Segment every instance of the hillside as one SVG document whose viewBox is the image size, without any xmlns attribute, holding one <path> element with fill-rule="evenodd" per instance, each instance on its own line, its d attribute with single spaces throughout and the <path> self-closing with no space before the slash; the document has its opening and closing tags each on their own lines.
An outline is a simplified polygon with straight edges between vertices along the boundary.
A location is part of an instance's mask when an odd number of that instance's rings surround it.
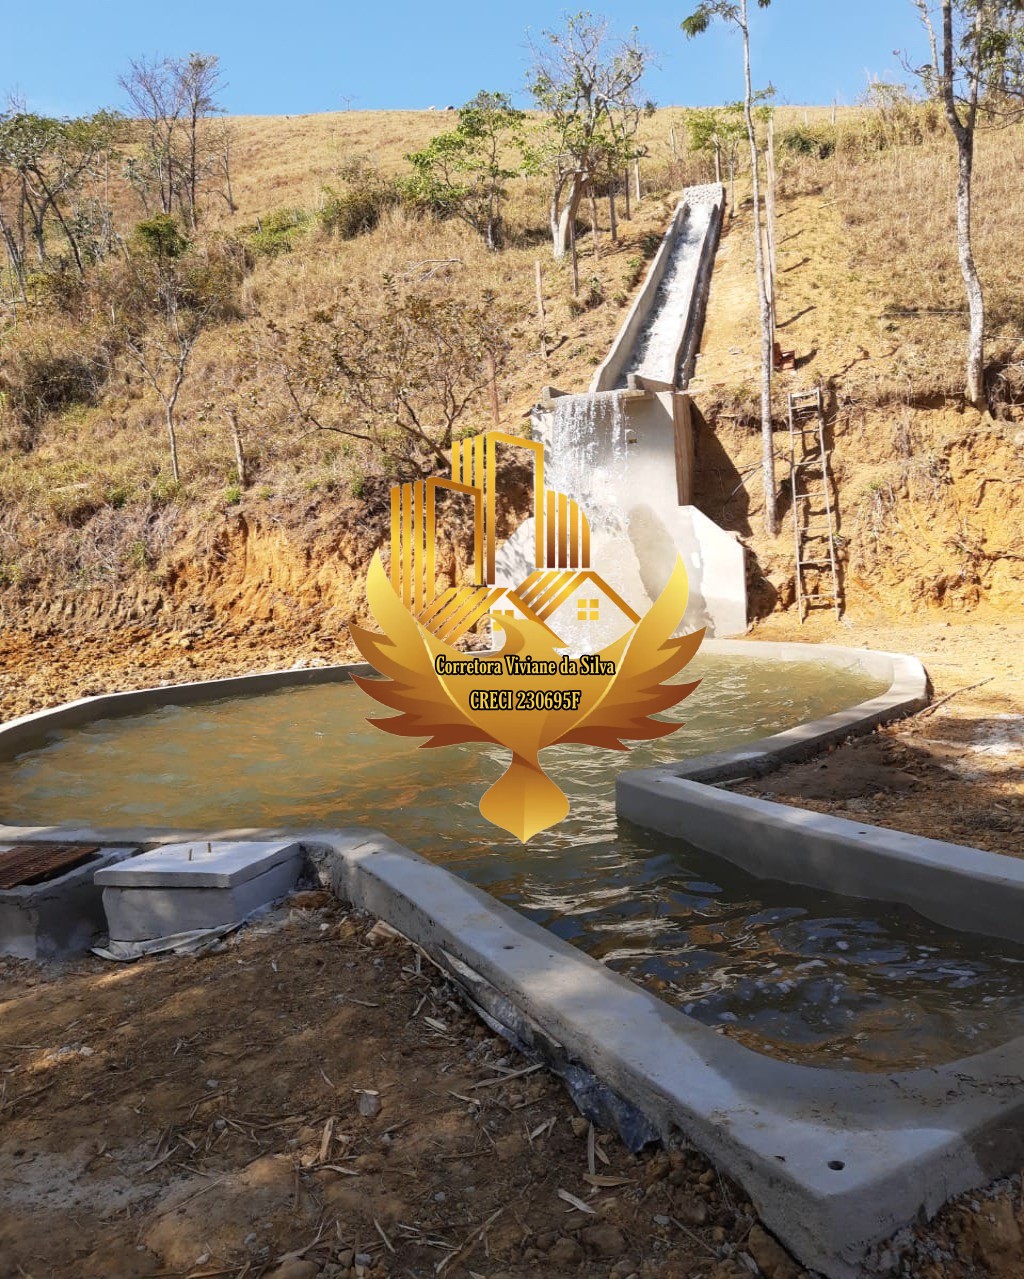
<svg viewBox="0 0 1024 1279">
<path fill-rule="evenodd" d="M 274 333 L 300 344 L 321 313 L 345 304 L 376 318 L 387 286 L 445 305 L 500 307 L 507 348 L 497 380 L 502 426 L 520 431 L 543 384 L 581 390 L 607 351 L 683 184 L 712 176 L 708 156 L 685 153 L 685 112 L 670 108 L 645 121 L 644 197 L 629 219 L 618 195 L 618 245 L 610 243 L 607 197 L 600 199 L 595 237 L 586 200 L 580 209 L 580 295 L 573 297 L 568 265 L 553 263 L 547 241 L 546 183 L 539 176 L 510 182 L 506 244 L 491 254 L 475 230 L 387 199 L 375 210 L 373 227 L 344 239 L 337 212 L 409 168 L 403 157 L 455 122 L 448 112 L 363 112 L 230 120 L 233 210 L 211 201 L 197 238 L 203 262 L 230 280 L 231 297 L 201 334 L 177 407 L 181 482 L 171 480 L 163 409 L 153 389 L 103 328 L 104 290 L 124 286 L 111 267 L 73 288 L 54 285 L 12 311 L 1 334 L 4 398 L 0 410 L 0 614 L 5 626 L 0 718 L 76 692 L 119 683 L 342 656 L 347 650 L 345 623 L 361 619 L 364 565 L 382 536 L 393 467 L 373 448 L 299 421 L 274 366 Z M 829 402 L 847 617 L 854 621 L 940 609 L 981 616 L 1019 608 L 1023 581 L 1013 483 L 1023 477 L 1024 264 L 1019 254 L 1024 207 L 1013 181 L 1024 154 L 1024 129 L 985 136 L 978 162 L 978 258 L 989 287 L 994 413 L 964 412 L 959 392 L 964 320 L 952 233 L 950 148 L 939 121 L 918 107 L 908 117 L 876 112 L 778 110 L 780 330 L 802 367 L 777 381 L 777 418 L 783 425 L 786 387 L 823 382 Z M 750 206 L 741 172 L 736 215 L 722 239 L 695 392 L 698 409 L 698 504 L 748 545 L 754 615 L 784 612 L 792 602 L 792 544 L 785 518 L 778 540 L 761 533 L 755 396 L 756 320 L 750 293 Z M 462 434 L 491 426 L 490 395 L 480 386 L 455 427 Z M 125 237 L 141 214 L 126 192 L 116 204 Z M 536 263 L 543 270 L 544 354 L 535 293 Z M 230 423 L 237 422 L 247 473 L 241 483 Z M 787 437 L 779 431 L 779 482 L 786 480 Z"/>
</svg>

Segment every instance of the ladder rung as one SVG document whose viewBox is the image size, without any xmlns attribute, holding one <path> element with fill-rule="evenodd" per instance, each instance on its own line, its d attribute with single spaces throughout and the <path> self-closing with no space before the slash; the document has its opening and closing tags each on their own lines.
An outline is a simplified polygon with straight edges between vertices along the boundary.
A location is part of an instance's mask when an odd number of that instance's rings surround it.
<svg viewBox="0 0 1024 1279">
<path fill-rule="evenodd" d="M 801 560 L 797 563 L 802 567 L 831 567 L 831 560 Z"/>
<path fill-rule="evenodd" d="M 825 593 L 815 593 L 813 594 L 803 593 L 803 599 L 807 600 L 824 599 L 834 600 L 837 596 L 838 592 L 829 592 Z"/>
</svg>

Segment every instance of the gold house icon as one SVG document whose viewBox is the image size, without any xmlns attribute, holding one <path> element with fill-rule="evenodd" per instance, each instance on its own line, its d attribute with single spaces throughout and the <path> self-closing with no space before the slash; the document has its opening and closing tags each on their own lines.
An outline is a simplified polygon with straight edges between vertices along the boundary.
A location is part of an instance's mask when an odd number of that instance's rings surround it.
<svg viewBox="0 0 1024 1279">
<path fill-rule="evenodd" d="M 525 617 L 544 626 L 560 644 L 567 626 L 598 624 L 603 634 L 621 618 L 620 632 L 639 621 L 638 615 L 590 566 L 590 527 L 585 514 L 573 499 L 544 487 L 543 444 L 500 432 L 489 432 L 458 443 L 453 450 L 451 479 L 438 477 L 394 487 L 391 496 L 391 581 L 396 592 L 423 627 L 445 642 L 453 645 L 487 616 L 500 625 L 501 616 Z M 534 570 L 518 587 L 512 588 L 496 585 L 497 533 L 501 504 L 497 478 L 498 448 L 502 446 L 529 450 L 533 456 Z M 471 584 L 438 587 L 438 507 L 440 494 L 462 495 L 472 503 L 474 534 Z"/>
</svg>

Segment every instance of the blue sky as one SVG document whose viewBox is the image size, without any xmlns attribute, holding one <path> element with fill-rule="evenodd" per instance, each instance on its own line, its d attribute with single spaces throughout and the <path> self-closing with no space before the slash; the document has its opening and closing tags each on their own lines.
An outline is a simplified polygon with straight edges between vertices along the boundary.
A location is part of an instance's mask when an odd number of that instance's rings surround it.
<svg viewBox="0 0 1024 1279">
<path fill-rule="evenodd" d="M 228 84 L 223 103 L 231 113 L 290 114 L 343 109 L 413 108 L 461 104 L 480 89 L 520 92 L 528 59 L 528 33 L 559 26 L 568 5 L 533 2 L 488 4 L 487 0 L 392 0 L 388 3 L 312 0 L 292 5 L 256 0 L 245 5 L 180 0 L 168 5 L 111 0 L 92 6 L 54 0 L 44 7 L 7 5 L 0 42 L 0 99 L 17 89 L 33 109 L 54 114 L 75 114 L 121 104 L 117 78 L 130 57 L 199 51 L 219 54 Z M 901 78 L 897 49 L 923 55 L 920 28 L 909 0 L 775 0 L 770 10 L 752 12 L 754 81 L 774 83 L 781 103 L 854 103 L 871 77 Z M 678 27 L 695 0 L 676 5 L 652 0 L 593 2 L 593 8 L 623 33 L 634 24 L 659 61 L 644 87 L 660 105 L 704 105 L 739 98 L 742 88 L 739 40 L 719 30 L 688 42 Z"/>
</svg>

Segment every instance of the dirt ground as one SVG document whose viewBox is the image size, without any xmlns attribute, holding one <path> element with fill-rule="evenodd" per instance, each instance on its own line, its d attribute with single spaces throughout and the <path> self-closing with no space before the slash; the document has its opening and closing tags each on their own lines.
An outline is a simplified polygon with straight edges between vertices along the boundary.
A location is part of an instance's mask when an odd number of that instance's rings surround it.
<svg viewBox="0 0 1024 1279">
<path fill-rule="evenodd" d="M 274 1277 L 485 1275 L 489 1279 L 538 1275 L 720 1277 L 751 1273 L 719 1260 L 746 1250 L 780 1276 L 799 1273 L 754 1222 L 750 1205 L 694 1151 L 631 1156 L 609 1133 L 592 1133 L 555 1079 L 520 1058 L 455 1001 L 440 975 L 402 940 L 367 938 L 373 919 L 347 914 L 330 894 L 309 891 L 205 957 L 152 959 L 124 968 L 91 958 L 60 967 L 0 960 L 0 1194 L 0 1275 L 49 1279 Z"/>
<path fill-rule="evenodd" d="M 0 959 L 0 1275 L 33 1279 L 426 1279 L 442 1274 L 480 1279 L 575 1276 L 590 1279 L 803 1279 L 805 1273 L 759 1223 L 741 1191 L 691 1149 L 629 1153 L 612 1133 L 594 1132 L 553 1077 L 520 1057 L 456 1002 L 449 986 L 404 940 L 376 937 L 372 918 L 348 913 L 327 893 L 305 892 L 200 958 L 164 957 L 120 967 L 91 957 L 60 966 Z M 879 1252 L 881 1273 L 936 1279 L 1020 1275 L 1019 1178 L 952 1204 L 927 1228 L 908 1229 Z"/>
<path fill-rule="evenodd" d="M 865 622 L 835 623 L 831 614 L 814 616 L 802 627 L 790 616 L 771 617 L 756 629 L 755 638 L 837 643 L 912 654 L 923 662 L 933 685 L 933 703 L 924 711 L 864 737 L 851 740 L 827 754 L 740 785 L 732 789 L 833 814 L 1018 857 L 1024 856 L 1024 674 L 1018 656 L 1024 649 L 1024 620 L 925 621 L 919 624 Z"/>
</svg>

